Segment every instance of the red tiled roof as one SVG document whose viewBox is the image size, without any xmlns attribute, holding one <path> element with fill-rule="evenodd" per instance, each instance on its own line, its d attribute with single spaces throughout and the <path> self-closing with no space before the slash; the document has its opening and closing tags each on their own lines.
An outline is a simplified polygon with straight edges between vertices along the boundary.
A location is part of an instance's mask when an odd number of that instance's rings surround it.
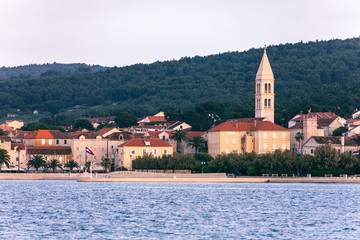
<svg viewBox="0 0 360 240">
<path fill-rule="evenodd" d="M 21 150 L 25 150 L 25 148 L 26 148 L 24 144 L 20 143 L 11 143 L 11 150 L 16 150 L 18 146 L 21 147 Z"/>
<path fill-rule="evenodd" d="M 225 123 L 222 123 L 214 127 L 207 131 L 210 131 L 208 132 L 221 131 L 237 131 L 237 130 L 234 125 L 234 124 L 227 122 L 223 122 Z"/>
<path fill-rule="evenodd" d="M 98 131 L 96 132 L 100 135 L 102 135 L 112 130 L 113 129 L 115 128 L 103 128 Z"/>
<path fill-rule="evenodd" d="M 15 130 L 12 128 L 4 124 L 2 124 L 1 126 L 0 124 L 0 129 L 6 130 L 12 133 L 13 134 L 15 134 Z"/>
<path fill-rule="evenodd" d="M 32 155 L 36 154 L 43 155 L 71 155 L 71 147 L 65 146 L 67 147 L 59 146 L 55 147 L 51 146 L 47 146 L 45 147 L 28 147 L 26 148 L 27 154 L 31 154 Z"/>
<path fill-rule="evenodd" d="M 34 131 L 25 137 L 23 138 L 28 139 L 52 139 L 57 138 L 64 139 L 68 139 L 69 137 L 65 134 L 58 130 L 39 130 L 41 129 Z"/>
<path fill-rule="evenodd" d="M 242 123 L 252 123 L 256 120 L 257 121 L 263 121 L 266 119 L 263 117 L 261 118 L 244 118 L 234 119 L 230 119 L 226 120 L 226 122 L 237 123 L 235 122 Z"/>
<path fill-rule="evenodd" d="M 168 143 L 159 139 L 153 138 L 155 139 L 145 138 L 135 138 L 130 140 L 129 141 L 122 144 L 118 147 L 126 146 L 139 147 L 171 147 L 173 146 Z M 145 144 L 145 142 L 149 142 L 151 144 L 147 145 Z"/>
<path fill-rule="evenodd" d="M 164 122 L 166 121 L 164 116 L 150 116 L 146 117 L 151 121 L 149 122 Z"/>
<path fill-rule="evenodd" d="M 159 134 L 163 132 L 161 131 L 148 131 L 148 135 L 149 133 L 150 137 L 159 138 Z"/>
<path fill-rule="evenodd" d="M 278 131 L 287 131 L 288 129 L 274 123 L 267 121 L 263 121 L 261 122 L 257 122 L 256 124 L 256 128 L 255 126 L 251 129 L 254 130 L 261 130 Z M 253 125 L 255 125 L 254 123 Z"/>
<path fill-rule="evenodd" d="M 314 113 L 306 114 L 298 114 L 297 117 L 292 118 L 291 120 L 294 121 L 302 121 L 305 119 L 303 118 L 314 117 L 316 116 L 318 120 L 321 119 L 335 119 L 339 116 L 334 113 L 330 112 L 312 112 Z"/>
<path fill-rule="evenodd" d="M 188 131 L 186 136 L 189 138 L 192 138 L 196 136 L 201 136 L 205 134 L 207 132 L 195 131 Z"/>
</svg>

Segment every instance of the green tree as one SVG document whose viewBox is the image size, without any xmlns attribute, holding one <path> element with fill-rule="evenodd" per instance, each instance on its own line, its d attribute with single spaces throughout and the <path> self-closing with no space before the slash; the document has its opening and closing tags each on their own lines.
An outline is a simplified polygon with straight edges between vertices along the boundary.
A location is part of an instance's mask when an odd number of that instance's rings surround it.
<svg viewBox="0 0 360 240">
<path fill-rule="evenodd" d="M 299 149 L 301 149 L 301 153 L 302 153 L 302 149 L 301 144 L 304 139 L 304 134 L 301 132 L 297 132 L 295 136 L 295 140 L 299 143 Z"/>
<path fill-rule="evenodd" d="M 176 141 L 177 145 L 177 152 L 180 153 L 181 153 L 181 143 L 182 141 L 186 141 L 187 139 L 187 135 L 186 137 L 187 131 L 185 130 L 176 130 L 172 133 L 174 134 L 169 138 L 171 139 L 175 141 Z"/>
<path fill-rule="evenodd" d="M 94 126 L 91 123 L 88 119 L 84 118 L 80 118 L 75 121 L 74 128 L 80 128 L 90 130 L 95 130 Z"/>
<path fill-rule="evenodd" d="M 20 171 L 20 153 L 22 149 L 22 147 L 21 146 L 17 146 L 16 149 L 17 154 L 18 152 L 18 160 L 17 158 L 18 162 L 18 171 Z"/>
<path fill-rule="evenodd" d="M 0 129 L 0 136 L 6 136 L 6 134 L 4 130 L 2 129 Z"/>
<path fill-rule="evenodd" d="M 10 156 L 6 150 L 4 149 L 0 149 L 0 170 L 1 172 L 1 168 L 4 163 L 9 169 L 10 165 Z"/>
<path fill-rule="evenodd" d="M 315 153 L 314 154 L 316 167 L 320 170 L 333 170 L 337 168 L 340 160 L 340 157 L 338 152 L 328 144 L 326 144 L 315 149 Z"/>
<path fill-rule="evenodd" d="M 108 158 L 104 158 L 103 160 L 102 158 L 101 166 L 103 167 L 106 172 L 110 172 L 109 171 L 112 164 L 110 159 Z"/>
<path fill-rule="evenodd" d="M 74 160 L 72 159 L 68 161 L 64 166 L 64 167 L 69 168 L 71 173 L 72 173 L 73 169 L 75 168 L 79 168 L 79 164 Z"/>
<path fill-rule="evenodd" d="M 86 161 L 85 164 L 85 168 L 87 172 L 90 172 L 91 167 L 92 163 L 91 161 Z"/>
<path fill-rule="evenodd" d="M 50 169 L 51 168 L 53 171 L 54 172 L 55 172 L 57 168 L 63 169 L 62 168 L 62 164 L 60 164 L 60 162 L 56 159 L 54 159 L 50 161 L 48 165 Z"/>
<path fill-rule="evenodd" d="M 342 126 L 334 130 L 332 135 L 335 136 L 342 136 L 342 134 L 348 131 L 348 128 L 344 126 Z"/>
<path fill-rule="evenodd" d="M 39 155 L 34 155 L 33 158 L 31 158 L 28 162 L 28 168 L 33 167 L 38 171 L 38 169 L 45 166 L 46 165 L 46 161 L 45 161 L 43 156 Z"/>
<path fill-rule="evenodd" d="M 200 151 L 199 150 L 204 148 L 206 144 L 205 140 L 200 136 L 195 136 L 195 137 L 187 139 L 187 145 L 192 147 L 194 148 L 196 153 Z"/>
<path fill-rule="evenodd" d="M 117 126 L 121 128 L 125 127 L 129 127 L 137 124 L 136 118 L 131 114 L 127 112 L 121 112 L 115 119 L 115 124 L 116 122 Z"/>
</svg>

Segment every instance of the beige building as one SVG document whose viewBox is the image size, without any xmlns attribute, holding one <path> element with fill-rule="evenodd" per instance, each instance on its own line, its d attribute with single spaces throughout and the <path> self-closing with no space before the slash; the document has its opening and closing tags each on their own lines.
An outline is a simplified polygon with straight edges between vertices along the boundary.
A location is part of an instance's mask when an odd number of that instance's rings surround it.
<svg viewBox="0 0 360 240">
<path fill-rule="evenodd" d="M 11 138 L 7 136 L 0 136 L 0 149 L 3 149 L 7 151 L 9 156 L 10 156 L 10 168 L 14 168 L 16 170 L 18 167 L 18 163 L 19 165 L 18 158 L 20 161 L 20 168 L 26 168 L 27 164 L 26 153 L 26 149 L 25 145 L 18 143 L 13 143 L 11 142 Z M 5 165 L 4 166 L 3 164 L 2 169 L 4 169 Z M 17 148 L 20 147 L 19 149 Z"/>
<path fill-rule="evenodd" d="M 328 136 L 332 135 L 333 131 L 338 128 L 344 126 L 346 122 L 346 120 L 331 112 L 314 112 L 316 113 L 303 114 L 299 114 L 290 120 L 288 124 L 290 131 L 290 142 L 291 150 L 294 151 L 300 152 L 302 144 L 306 142 L 310 137 L 315 136 Z M 299 142 L 296 141 L 295 136 L 299 132 L 303 133 L 304 139 L 300 145 L 299 149 Z"/>
<path fill-rule="evenodd" d="M 5 124 L 15 130 L 17 130 L 24 126 L 24 122 L 21 120 L 6 120 Z"/>
<path fill-rule="evenodd" d="M 163 141 L 159 139 L 143 138 L 136 138 L 119 145 L 119 166 L 122 166 L 130 170 L 132 169 L 132 161 L 136 159 L 136 157 L 141 156 L 145 154 L 151 154 L 156 157 L 160 157 L 163 155 L 169 155 L 173 154 L 173 148 L 170 144 Z"/>
<path fill-rule="evenodd" d="M 347 152 L 352 153 L 357 152 L 359 151 L 359 147 L 355 141 L 354 142 L 353 137 L 352 137 L 330 136 L 312 136 L 305 142 L 303 146 L 303 150 L 304 154 L 314 155 L 316 148 L 317 148 L 324 145 L 329 145 L 340 153 L 344 153 Z"/>
<path fill-rule="evenodd" d="M 269 121 L 255 121 L 251 123 L 239 122 L 225 122 L 213 128 L 208 131 L 208 153 L 214 156 L 223 153 L 227 154 L 230 153 L 237 153 L 254 152 L 258 154 L 273 152 L 278 149 L 285 150 L 290 149 L 290 134 L 289 130 L 273 123 Z"/>
</svg>

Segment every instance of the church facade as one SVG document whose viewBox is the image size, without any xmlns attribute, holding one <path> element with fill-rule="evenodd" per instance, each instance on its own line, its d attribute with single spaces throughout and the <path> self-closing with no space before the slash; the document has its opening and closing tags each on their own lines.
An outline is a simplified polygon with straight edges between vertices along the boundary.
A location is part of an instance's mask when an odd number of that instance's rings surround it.
<svg viewBox="0 0 360 240">
<path fill-rule="evenodd" d="M 214 156 L 224 153 L 237 153 L 254 152 L 258 154 L 273 152 L 278 149 L 285 150 L 290 150 L 290 131 L 286 128 L 280 126 L 274 123 L 274 102 L 275 98 L 274 89 L 274 76 L 267 55 L 266 50 L 265 50 L 257 72 L 255 80 L 255 118 L 237 119 L 230 119 L 223 123 L 209 130 L 208 131 L 208 153 Z"/>
</svg>

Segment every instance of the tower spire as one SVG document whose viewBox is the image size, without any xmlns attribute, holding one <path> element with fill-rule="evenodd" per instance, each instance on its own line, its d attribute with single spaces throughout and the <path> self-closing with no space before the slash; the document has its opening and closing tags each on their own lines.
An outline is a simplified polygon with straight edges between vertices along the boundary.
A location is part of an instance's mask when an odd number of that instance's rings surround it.
<svg viewBox="0 0 360 240">
<path fill-rule="evenodd" d="M 270 121 L 274 122 L 274 76 L 267 55 L 266 50 L 265 46 L 263 56 L 260 63 L 256 76 L 255 83 L 256 84 L 255 89 L 255 117 L 258 118 L 267 117 Z"/>
</svg>

